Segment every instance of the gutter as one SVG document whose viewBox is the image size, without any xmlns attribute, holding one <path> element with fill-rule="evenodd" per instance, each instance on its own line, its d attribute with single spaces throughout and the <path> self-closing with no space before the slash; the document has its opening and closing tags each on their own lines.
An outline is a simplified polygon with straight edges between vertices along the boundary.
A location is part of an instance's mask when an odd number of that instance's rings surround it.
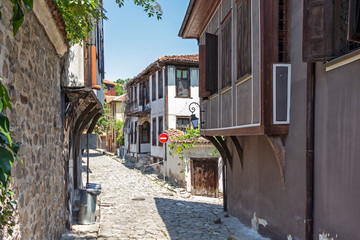
<svg viewBox="0 0 360 240">
<path fill-rule="evenodd" d="M 182 37 L 184 33 L 184 31 L 188 23 L 189 18 L 194 7 L 196 2 L 196 0 L 190 0 L 189 5 L 187 9 L 187 11 L 184 17 L 184 19 L 182 23 L 181 27 L 178 34 L 179 37 Z"/>
<path fill-rule="evenodd" d="M 316 64 L 312 62 L 308 62 L 307 67 L 307 78 L 306 117 L 306 201 L 305 224 L 305 240 L 313 240 L 314 238 L 314 188 L 314 135 L 315 115 L 314 117 L 315 109 L 315 96 Z"/>
</svg>

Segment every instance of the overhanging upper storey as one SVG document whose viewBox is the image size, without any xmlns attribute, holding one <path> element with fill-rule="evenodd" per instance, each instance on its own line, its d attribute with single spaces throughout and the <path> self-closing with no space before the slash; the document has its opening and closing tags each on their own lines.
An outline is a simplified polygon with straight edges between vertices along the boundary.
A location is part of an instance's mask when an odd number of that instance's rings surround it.
<svg viewBox="0 0 360 240">
<path fill-rule="evenodd" d="M 201 127 L 201 134 L 208 136 L 227 136 L 266 135 L 284 135 L 288 133 L 288 126 L 290 122 L 291 67 L 290 60 L 290 0 L 191 0 L 179 34 L 183 38 L 198 38 L 199 50 L 199 95 L 201 99 L 201 118 L 203 123 Z"/>
<path fill-rule="evenodd" d="M 190 0 L 190 2 L 179 33 L 179 36 L 183 38 L 188 38 L 199 39 L 201 34 L 204 30 L 209 22 L 211 17 L 214 13 L 220 4 L 221 0 Z"/>
</svg>

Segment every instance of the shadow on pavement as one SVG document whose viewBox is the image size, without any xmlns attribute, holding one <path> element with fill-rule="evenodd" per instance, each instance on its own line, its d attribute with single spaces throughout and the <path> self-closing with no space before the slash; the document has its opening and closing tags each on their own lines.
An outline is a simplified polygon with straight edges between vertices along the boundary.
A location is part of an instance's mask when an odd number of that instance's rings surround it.
<svg viewBox="0 0 360 240">
<path fill-rule="evenodd" d="M 215 223 L 219 217 L 212 212 L 216 211 L 219 215 L 223 215 L 224 213 L 221 209 L 221 205 L 206 203 L 184 201 L 161 198 L 154 198 L 159 213 L 170 235 L 170 239 L 226 239 L 230 236 L 225 226 L 220 223 Z"/>
</svg>

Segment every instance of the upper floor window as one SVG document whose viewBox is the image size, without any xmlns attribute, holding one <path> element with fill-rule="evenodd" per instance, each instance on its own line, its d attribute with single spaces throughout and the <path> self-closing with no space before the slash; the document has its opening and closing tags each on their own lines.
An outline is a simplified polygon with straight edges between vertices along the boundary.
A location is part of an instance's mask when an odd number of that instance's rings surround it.
<svg viewBox="0 0 360 240">
<path fill-rule="evenodd" d="M 190 126 L 190 121 L 188 117 L 180 117 L 178 118 L 177 119 L 177 127 L 175 127 L 179 130 L 184 131 L 182 132 L 186 133 L 186 128 L 189 128 Z"/>
<path fill-rule="evenodd" d="M 158 96 L 159 94 L 158 98 L 160 99 L 163 98 L 163 73 L 164 72 L 160 71 L 158 73 Z"/>
<path fill-rule="evenodd" d="M 190 97 L 190 83 L 189 70 L 181 69 L 177 69 L 176 72 L 176 96 L 178 97 L 182 97 L 186 98 Z"/>
<path fill-rule="evenodd" d="M 158 141 L 158 136 L 163 133 L 163 117 L 159 117 L 158 120 L 158 134 L 157 139 Z M 163 144 L 159 142 L 159 144 L 158 142 L 159 146 L 162 146 Z"/>
<path fill-rule="evenodd" d="M 156 74 L 152 75 L 152 101 L 155 101 L 156 99 Z"/>
<path fill-rule="evenodd" d="M 155 146 L 157 145 L 157 137 L 156 128 L 157 130 L 156 118 L 153 118 L 152 121 L 152 145 Z"/>
<path fill-rule="evenodd" d="M 348 40 L 349 22 L 349 10 L 350 12 L 349 6 L 354 9 L 357 8 L 357 15 L 360 15 L 360 4 L 354 4 L 350 6 L 349 3 L 350 0 L 344 0 L 340 1 L 334 1 L 335 7 L 335 36 L 334 40 L 335 52 L 335 56 L 340 56 L 348 53 L 359 48 L 360 47 L 360 43 Z M 350 26 L 355 24 L 354 23 L 350 23 Z M 360 21 L 358 18 L 357 21 Z"/>
<path fill-rule="evenodd" d="M 226 87 L 231 85 L 232 73 L 232 69 L 231 65 L 232 61 L 232 33 L 231 29 L 232 25 L 232 19 L 230 14 L 224 21 L 221 26 L 221 73 L 222 85 L 221 83 L 222 88 Z"/>
<path fill-rule="evenodd" d="M 252 66 L 251 65 L 251 5 L 250 0 L 242 0 L 238 2 L 236 12 L 237 10 L 237 26 L 236 24 L 237 32 L 237 41 L 236 45 L 237 49 L 237 77 L 238 79 L 242 77 L 247 74 L 250 74 Z"/>
</svg>

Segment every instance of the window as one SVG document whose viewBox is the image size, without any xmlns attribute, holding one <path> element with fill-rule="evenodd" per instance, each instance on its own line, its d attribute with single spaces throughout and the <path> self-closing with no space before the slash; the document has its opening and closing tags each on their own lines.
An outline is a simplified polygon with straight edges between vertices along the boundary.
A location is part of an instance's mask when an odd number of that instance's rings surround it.
<svg viewBox="0 0 360 240">
<path fill-rule="evenodd" d="M 350 0 L 349 21 L 349 40 L 352 41 L 360 42 L 360 2 L 357 0 Z"/>
<path fill-rule="evenodd" d="M 160 99 L 163 98 L 163 73 L 164 72 L 160 71 L 158 73 L 158 96 L 159 94 L 158 98 Z"/>
<path fill-rule="evenodd" d="M 179 97 L 183 97 L 185 98 L 190 97 L 190 83 L 189 70 L 177 69 L 176 74 L 176 96 Z"/>
<path fill-rule="evenodd" d="M 134 135 L 133 130 L 134 132 L 133 126 L 132 122 L 130 128 L 131 128 L 130 133 L 130 143 L 133 144 L 134 142 Z"/>
<path fill-rule="evenodd" d="M 335 47 L 335 56 L 341 56 L 357 49 L 359 49 L 360 45 L 359 43 L 351 41 L 348 41 L 349 21 L 349 0 L 342 0 L 340 1 L 335 1 L 335 37 L 334 41 Z M 353 4 L 352 7 L 356 8 L 356 4 Z M 357 6 L 358 8 L 358 12 L 359 10 L 359 6 Z"/>
<path fill-rule="evenodd" d="M 153 118 L 152 123 L 152 145 L 155 146 L 157 145 L 157 136 L 156 131 L 157 127 L 156 122 L 156 118 Z"/>
<path fill-rule="evenodd" d="M 224 88 L 231 85 L 232 67 L 231 69 L 232 57 L 232 38 L 231 25 L 232 27 L 231 20 L 231 14 L 230 16 L 226 18 L 222 24 L 221 29 L 221 67 L 222 75 L 221 73 L 222 79 L 222 88 Z"/>
<path fill-rule="evenodd" d="M 135 122 L 134 129 L 134 144 L 136 144 L 137 140 L 137 122 Z"/>
<path fill-rule="evenodd" d="M 159 117 L 158 122 L 158 133 L 157 138 L 158 140 L 158 136 L 162 133 L 163 133 L 163 117 Z M 159 146 L 162 146 L 163 144 L 159 142 Z"/>
<path fill-rule="evenodd" d="M 142 126 L 142 131 L 141 135 L 142 133 L 141 143 L 150 143 L 150 123 L 146 121 Z"/>
<path fill-rule="evenodd" d="M 251 65 L 251 17 L 250 0 L 243 0 L 238 2 L 237 9 L 237 77 L 238 79 L 242 77 L 247 74 L 250 74 L 252 66 Z"/>
<path fill-rule="evenodd" d="M 177 129 L 183 131 L 185 134 L 186 132 L 186 128 L 189 128 L 190 126 L 190 119 L 187 117 L 180 117 L 182 118 L 177 118 Z"/>
<path fill-rule="evenodd" d="M 152 101 L 155 101 L 156 99 L 156 74 L 152 75 Z"/>
</svg>

